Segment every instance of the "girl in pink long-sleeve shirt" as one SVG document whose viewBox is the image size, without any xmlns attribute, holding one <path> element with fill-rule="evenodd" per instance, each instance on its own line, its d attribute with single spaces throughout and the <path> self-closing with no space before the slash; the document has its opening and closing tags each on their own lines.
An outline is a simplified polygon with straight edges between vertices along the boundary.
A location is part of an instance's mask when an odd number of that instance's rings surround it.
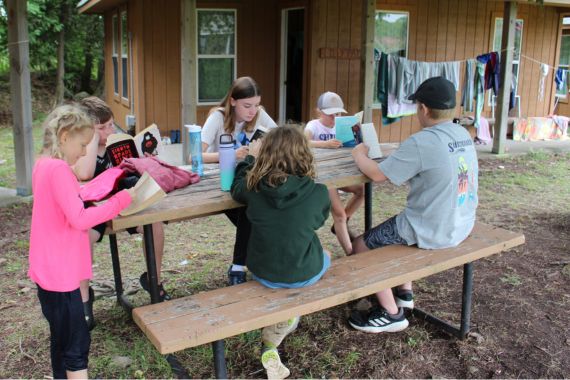
<svg viewBox="0 0 570 380">
<path fill-rule="evenodd" d="M 94 132 L 92 122 L 82 110 L 75 106 L 65 105 L 57 108 L 49 115 L 44 127 L 44 138 L 42 154 L 35 163 L 32 176 L 32 187 L 34 198 L 31 226 L 28 275 L 37 285 L 39 298 L 43 313 L 50 325 L 51 361 L 54 378 L 87 378 L 87 370 L 90 335 L 85 318 L 79 287 L 80 281 L 92 277 L 88 230 L 99 223 L 112 219 L 131 203 L 131 194 L 127 189 L 118 193 L 101 206 L 86 208 L 79 196 L 79 184 L 71 168 L 80 157 L 85 155 L 87 145 L 91 140 Z"/>
</svg>

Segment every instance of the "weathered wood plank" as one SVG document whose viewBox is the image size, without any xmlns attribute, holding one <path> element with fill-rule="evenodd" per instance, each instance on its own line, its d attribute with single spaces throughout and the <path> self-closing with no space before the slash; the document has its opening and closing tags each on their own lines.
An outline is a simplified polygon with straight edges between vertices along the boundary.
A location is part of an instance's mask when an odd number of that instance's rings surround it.
<svg viewBox="0 0 570 380">
<path fill-rule="evenodd" d="M 308 314 L 344 303 L 408 281 L 413 281 L 506 250 L 524 243 L 524 238 L 522 234 L 478 223 L 470 237 L 458 247 L 440 250 L 424 250 L 413 247 L 399 246 L 386 247 L 365 253 L 335 260 L 327 273 L 316 285 L 302 289 L 268 289 L 253 281 L 237 286 L 219 289 L 159 304 L 145 306 L 133 310 L 134 320 L 162 354 L 170 353 L 239 334 L 279 322 L 295 316 Z"/>
<path fill-rule="evenodd" d="M 152 206 L 136 214 L 124 217 L 119 217 L 111 220 L 111 230 L 118 231 L 131 227 L 165 221 L 174 221 L 195 218 L 222 212 L 228 209 L 237 208 L 240 204 L 232 200 L 229 192 L 222 192 L 219 185 L 219 175 L 217 169 L 207 171 L 199 183 L 171 192 L 163 199 Z M 354 163 L 351 154 L 351 149 L 316 149 L 315 153 L 317 169 L 317 182 L 324 183 L 329 187 L 334 188 L 369 182 L 370 180 L 360 172 Z M 384 155 L 388 155 L 393 150 L 392 146 L 383 150 Z"/>
</svg>

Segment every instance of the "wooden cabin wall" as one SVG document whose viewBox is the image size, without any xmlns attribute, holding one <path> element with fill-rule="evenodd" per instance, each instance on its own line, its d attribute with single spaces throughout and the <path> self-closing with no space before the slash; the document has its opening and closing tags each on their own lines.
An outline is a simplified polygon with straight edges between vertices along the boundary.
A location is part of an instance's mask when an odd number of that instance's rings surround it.
<svg viewBox="0 0 570 380">
<path fill-rule="evenodd" d="M 236 32 L 237 30 L 236 65 L 237 77 L 250 76 L 257 82 L 262 92 L 261 103 L 269 115 L 276 121 L 278 114 L 278 92 L 279 70 L 278 62 L 279 52 L 280 20 L 277 5 L 277 0 L 242 0 L 224 1 L 202 0 L 197 2 L 197 8 L 219 8 L 236 9 L 237 13 Z M 214 105 L 197 106 L 197 121 L 199 125 L 203 125 L 209 111 Z"/>
<path fill-rule="evenodd" d="M 408 0 L 406 5 L 410 8 L 409 58 L 424 61 L 443 61 L 464 60 L 491 51 L 495 17 L 502 17 L 504 2 L 489 0 L 463 0 L 459 1 L 435 0 Z M 558 12 L 556 8 L 525 5 L 519 5 L 517 18 L 524 19 L 521 53 L 535 60 L 555 65 L 556 46 L 558 23 Z M 554 102 L 553 83 L 553 74 L 551 70 L 545 81 L 545 95 L 542 101 L 538 99 L 539 79 L 539 64 L 523 57 L 520 64 L 518 93 L 521 97 L 521 116 L 543 116 L 548 115 Z M 380 141 L 401 141 L 421 128 L 413 115 L 389 126 L 380 128 Z M 398 9 L 394 2 L 383 1 L 378 3 L 377 9 Z M 484 115 L 490 118 L 491 110 L 485 95 Z M 380 115 L 378 111 L 374 122 L 380 124 Z M 462 63 L 460 76 L 462 82 L 464 66 Z M 428 17 L 417 17 L 418 13 Z M 457 95 L 459 102 L 461 92 Z M 416 44 L 411 43 L 415 38 Z"/>
<path fill-rule="evenodd" d="M 360 80 L 360 57 L 350 55 L 351 49 L 361 49 L 362 13 L 362 0 L 311 0 L 310 5 L 311 12 L 309 29 L 310 37 L 309 50 L 306 50 L 310 60 L 309 69 L 309 83 L 308 98 L 305 105 L 309 111 L 309 120 L 316 117 L 316 103 L 320 94 L 326 91 L 332 91 L 338 93 L 344 101 L 345 109 L 350 113 L 359 112 Z M 322 58 L 323 49 L 340 51 L 345 55 L 340 58 Z"/>
<path fill-rule="evenodd" d="M 493 0 L 378 0 L 376 10 L 409 11 L 408 59 L 432 62 L 463 60 L 491 51 L 494 28 L 494 17 L 502 17 L 504 2 Z M 321 58 L 319 54 L 320 48 L 361 48 L 362 0 L 312 0 L 312 15 L 309 107 L 314 110 L 316 100 L 321 93 L 328 90 L 337 92 L 343 99 L 350 114 L 359 111 L 359 91 L 360 61 L 334 58 Z M 521 54 L 555 66 L 556 48 L 559 14 L 557 8 L 526 5 L 518 5 L 518 17 L 524 20 Z M 552 70 L 546 78 L 544 101 L 538 100 L 539 64 L 523 58 L 521 62 L 518 93 L 521 97 L 521 116 L 544 116 L 550 113 L 554 104 L 553 75 Z M 382 127 L 380 110 L 374 110 L 373 120 L 378 129 L 380 142 L 400 142 L 421 129 L 415 116 L 406 117 L 398 122 Z M 484 116 L 491 116 L 491 110 L 485 95 Z M 461 65 L 460 77 L 463 82 L 464 65 Z M 458 92 L 458 105 L 462 92 Z"/>
<path fill-rule="evenodd" d="M 144 100 L 141 112 L 144 112 L 145 124 L 137 123 L 137 129 L 140 130 L 153 123 L 157 123 L 162 135 L 167 136 L 171 130 L 179 130 L 181 126 L 181 50 L 180 45 L 181 15 L 180 2 L 170 0 L 141 0 L 145 2 L 142 7 L 142 26 L 139 31 L 143 44 L 143 50 L 139 56 L 144 72 Z"/>
</svg>

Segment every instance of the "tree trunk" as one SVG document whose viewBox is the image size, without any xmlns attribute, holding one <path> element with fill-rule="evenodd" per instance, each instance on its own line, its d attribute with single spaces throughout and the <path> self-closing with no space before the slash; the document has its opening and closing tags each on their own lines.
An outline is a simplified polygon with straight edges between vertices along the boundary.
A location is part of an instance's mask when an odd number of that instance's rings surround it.
<svg viewBox="0 0 570 380">
<path fill-rule="evenodd" d="M 80 91 L 84 91 L 92 95 L 91 80 L 91 75 L 93 67 L 93 59 L 94 61 L 93 55 L 89 52 L 85 52 L 85 62 L 81 76 Z"/>
<path fill-rule="evenodd" d="M 69 17 L 69 6 L 65 0 L 61 2 L 60 13 L 60 21 L 62 28 L 59 34 L 58 40 L 57 59 L 57 67 L 56 84 L 55 95 L 53 105 L 54 107 L 63 102 L 65 90 L 64 82 L 65 66 L 65 32 L 67 21 Z"/>
</svg>

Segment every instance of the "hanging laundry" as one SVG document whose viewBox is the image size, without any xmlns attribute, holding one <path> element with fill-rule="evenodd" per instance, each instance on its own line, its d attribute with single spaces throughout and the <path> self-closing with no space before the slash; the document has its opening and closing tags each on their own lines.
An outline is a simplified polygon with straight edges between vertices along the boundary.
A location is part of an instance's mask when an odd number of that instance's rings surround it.
<svg viewBox="0 0 570 380">
<path fill-rule="evenodd" d="M 487 64 L 477 60 L 476 64 L 475 81 L 475 86 L 476 106 L 474 124 L 475 128 L 479 128 L 480 124 L 480 119 L 484 104 L 485 84 L 485 65 Z"/>
<path fill-rule="evenodd" d="M 388 84 L 387 88 L 388 92 L 394 99 L 389 98 L 388 117 L 393 118 L 410 115 L 416 112 L 412 101 L 407 98 L 416 91 L 420 84 L 431 77 L 442 76 L 452 82 L 457 90 L 459 87 L 459 73 L 460 61 L 446 62 L 426 62 L 414 61 L 396 56 L 390 55 L 387 57 L 388 75 Z M 408 108 L 403 105 L 410 105 Z"/>
<path fill-rule="evenodd" d="M 392 118 L 388 117 L 388 89 L 389 77 L 390 75 L 388 69 L 388 55 L 383 52 L 380 55 L 380 59 L 377 66 L 377 80 L 376 87 L 377 93 L 376 93 L 378 101 L 381 103 L 382 121 L 382 126 L 388 125 L 395 122 L 399 120 L 399 118 Z"/>
<path fill-rule="evenodd" d="M 566 82 L 567 73 L 567 69 L 558 68 L 556 71 L 555 77 L 556 89 L 560 91 L 564 90 Z"/>
<path fill-rule="evenodd" d="M 486 90 L 492 88 L 495 95 L 498 95 L 498 91 L 500 86 L 500 55 L 496 52 L 491 52 L 477 56 L 477 61 L 486 64 L 484 74 L 485 81 L 484 88 Z"/>
<path fill-rule="evenodd" d="M 491 136 L 489 123 L 487 119 L 485 117 L 481 116 L 479 119 L 479 126 L 477 129 L 477 134 L 475 139 L 475 143 L 477 144 L 481 144 L 485 145 L 491 141 L 492 141 L 492 137 Z"/>
<path fill-rule="evenodd" d="M 540 67 L 540 75 L 541 75 L 539 83 L 539 87 L 538 100 L 542 102 L 544 98 L 545 82 L 546 76 L 548 75 L 549 71 L 549 65 L 542 63 Z"/>
<path fill-rule="evenodd" d="M 474 76 L 476 68 L 476 62 L 474 59 L 466 60 L 465 71 L 465 76 L 463 90 L 461 105 L 463 108 L 464 112 L 473 112 L 473 101 L 475 90 Z"/>
</svg>

